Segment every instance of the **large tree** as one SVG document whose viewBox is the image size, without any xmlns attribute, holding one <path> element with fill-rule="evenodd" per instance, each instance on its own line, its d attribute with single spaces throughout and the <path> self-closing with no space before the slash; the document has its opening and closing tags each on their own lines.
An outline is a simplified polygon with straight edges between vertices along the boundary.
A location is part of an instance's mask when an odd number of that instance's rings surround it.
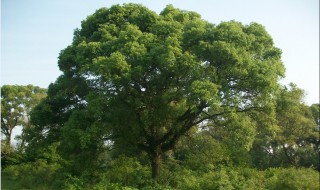
<svg viewBox="0 0 320 190">
<path fill-rule="evenodd" d="M 125 151 L 145 151 L 150 157 L 153 178 L 158 177 L 162 154 L 173 148 L 181 137 L 192 128 L 224 115 L 238 112 L 242 113 L 267 110 L 272 107 L 274 95 L 278 88 L 278 79 L 284 76 L 284 68 L 281 61 L 281 50 L 273 46 L 273 40 L 262 25 L 255 23 L 247 25 L 234 21 L 223 22 L 216 26 L 204 20 L 195 12 L 183 11 L 168 5 L 159 15 L 140 5 L 134 4 L 124 4 L 100 9 L 83 21 L 80 28 L 75 31 L 72 44 L 61 52 L 58 64 L 63 73 L 55 83 L 49 86 L 48 98 L 35 109 L 33 116 L 34 122 L 37 126 L 39 138 L 52 138 L 52 141 L 62 141 L 62 149 L 68 150 L 70 155 L 83 155 L 85 150 L 96 153 L 103 145 L 110 144 Z M 40 142 L 36 138 L 30 139 L 34 142 Z"/>
</svg>

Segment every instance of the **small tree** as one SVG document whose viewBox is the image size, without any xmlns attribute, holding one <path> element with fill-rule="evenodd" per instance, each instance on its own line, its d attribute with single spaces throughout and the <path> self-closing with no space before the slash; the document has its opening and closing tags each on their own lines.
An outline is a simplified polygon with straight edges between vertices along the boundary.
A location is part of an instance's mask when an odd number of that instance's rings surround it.
<svg viewBox="0 0 320 190">
<path fill-rule="evenodd" d="M 26 86 L 12 85 L 5 85 L 1 87 L 1 131 L 6 137 L 5 141 L 5 145 L 9 147 L 11 146 L 12 132 L 15 127 L 20 126 L 24 128 L 30 127 L 30 113 L 31 109 L 37 105 L 40 101 L 40 100 L 46 96 L 46 90 L 36 86 L 30 85 Z M 22 142 L 21 143 L 22 147 L 24 143 L 23 132 L 22 130 L 21 138 Z"/>
</svg>

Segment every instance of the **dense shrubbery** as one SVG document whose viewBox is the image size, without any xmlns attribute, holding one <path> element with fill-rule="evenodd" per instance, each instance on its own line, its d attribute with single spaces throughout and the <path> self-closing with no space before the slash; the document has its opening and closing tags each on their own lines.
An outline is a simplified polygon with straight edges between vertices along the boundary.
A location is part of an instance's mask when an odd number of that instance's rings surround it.
<svg viewBox="0 0 320 190">
<path fill-rule="evenodd" d="M 222 189 L 224 190 L 228 189 L 259 190 L 267 189 L 274 190 L 287 190 L 302 189 L 317 190 L 320 188 L 319 183 L 319 172 L 312 169 L 304 168 L 272 168 L 262 171 L 256 169 L 248 168 L 227 167 L 207 172 L 195 171 L 177 167 L 174 170 L 164 169 L 160 177 L 158 182 L 154 182 L 150 177 L 149 166 L 143 166 L 138 162 L 136 158 L 131 158 L 122 156 L 110 163 L 110 168 L 100 175 L 104 177 L 99 183 L 93 184 L 85 184 L 83 180 L 72 176 L 64 176 L 60 173 L 61 167 L 57 164 L 48 164 L 43 160 L 39 160 L 31 164 L 31 163 L 9 166 L 2 171 L 2 175 L 5 185 L 8 181 L 16 184 L 14 189 L 72 189 L 115 190 L 176 190 L 186 190 Z"/>
<path fill-rule="evenodd" d="M 275 190 L 281 189 L 286 190 L 303 189 L 316 190 L 320 188 L 319 183 L 319 172 L 311 168 L 271 168 L 264 170 L 260 170 L 253 168 L 222 165 L 218 167 L 206 167 L 206 162 L 202 162 L 202 159 L 198 160 L 199 165 L 204 164 L 198 169 L 190 166 L 188 162 L 184 162 L 171 158 L 167 158 L 166 162 L 162 164 L 162 171 L 157 181 L 152 180 L 150 176 L 150 167 L 148 163 L 142 163 L 143 158 L 120 155 L 106 163 L 105 167 L 99 174 L 99 181 L 90 183 L 85 177 L 80 177 L 72 176 L 66 172 L 64 168 L 57 162 L 48 163 L 46 160 L 41 159 L 31 162 L 8 166 L 2 170 L 2 177 L 3 187 L 10 187 L 7 189 L 63 189 L 78 190 L 82 189 L 105 190 L 180 190 L 227 189 L 260 190 L 266 189 Z"/>
<path fill-rule="evenodd" d="M 57 180 L 59 177 L 59 173 L 57 172 L 60 168 L 60 164 L 54 163 L 48 164 L 46 160 L 40 159 L 30 163 L 23 163 L 16 165 L 11 165 L 2 170 L 2 181 L 9 181 L 15 184 L 16 189 L 34 189 L 50 188 L 58 185 Z"/>
</svg>

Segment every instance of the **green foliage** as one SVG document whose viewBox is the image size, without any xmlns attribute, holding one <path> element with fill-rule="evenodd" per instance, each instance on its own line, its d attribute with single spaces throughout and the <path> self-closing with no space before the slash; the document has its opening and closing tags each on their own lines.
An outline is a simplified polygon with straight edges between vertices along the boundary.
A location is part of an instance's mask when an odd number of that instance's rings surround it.
<svg viewBox="0 0 320 190">
<path fill-rule="evenodd" d="M 313 117 L 315 121 L 319 128 L 320 126 L 320 104 L 312 104 L 310 107 L 310 109 L 312 113 Z"/>
<path fill-rule="evenodd" d="M 301 166 L 306 167 L 313 167 L 319 169 L 319 133 L 316 122 L 312 113 L 312 108 L 310 108 L 303 103 L 304 92 L 294 84 L 290 84 L 289 86 L 284 86 L 279 92 L 276 98 L 275 113 L 275 118 L 271 120 L 269 125 L 272 128 L 266 128 L 267 127 L 262 120 L 257 120 L 259 133 L 254 142 L 253 148 L 250 152 L 252 160 L 254 166 L 264 169 L 271 167 L 286 167 L 293 166 L 297 167 Z M 261 126 L 266 126 L 265 128 Z"/>
<path fill-rule="evenodd" d="M 55 186 L 56 179 L 58 179 L 56 171 L 58 171 L 61 166 L 59 164 L 53 163 L 49 164 L 44 160 L 36 160 L 35 162 L 31 163 L 24 163 L 17 165 L 13 165 L 9 166 L 4 169 L 3 169 L 1 173 L 5 180 L 18 184 L 16 185 L 17 189 L 25 188 L 23 189 L 43 189 L 40 187 L 45 187 L 50 189 L 54 186 Z"/>
<path fill-rule="evenodd" d="M 131 186 L 140 187 L 140 188 L 145 186 L 149 183 L 151 182 L 150 177 L 150 171 L 148 167 L 144 166 L 142 166 L 136 158 L 132 158 L 124 156 L 120 156 L 112 161 L 109 166 L 106 175 L 107 179 L 112 183 L 115 183 L 120 184 L 124 186 Z"/>
<path fill-rule="evenodd" d="M 250 160 L 248 151 L 251 150 L 254 141 L 257 134 L 257 122 L 255 121 L 253 116 L 246 113 L 238 113 L 232 112 L 228 114 L 225 114 L 219 118 L 211 121 L 205 126 L 206 133 L 213 139 L 217 142 L 219 146 L 223 147 L 226 155 L 228 155 L 229 162 L 238 166 L 241 165 L 246 165 L 250 162 L 247 161 Z"/>
<path fill-rule="evenodd" d="M 15 164 L 19 163 L 25 160 L 23 153 L 25 147 L 26 135 L 26 131 L 33 127 L 30 122 L 30 113 L 33 108 L 46 96 L 46 90 L 36 86 L 30 85 L 25 86 L 15 85 L 3 85 L 1 88 L 1 133 L 5 138 L 1 139 L 1 165 L 4 169 L 8 165 Z M 19 143 L 15 146 L 12 146 L 11 142 L 12 138 L 12 133 L 13 129 L 18 126 L 22 126 L 23 127 L 21 135 L 17 136 L 16 139 Z"/>
<path fill-rule="evenodd" d="M 37 127 L 30 131 L 29 140 L 31 148 L 38 149 L 52 143 L 61 141 L 60 148 L 62 154 L 66 155 L 65 159 L 69 160 L 71 169 L 76 176 L 81 175 L 81 164 L 83 160 L 91 159 L 94 166 L 99 160 L 99 154 L 103 153 L 107 141 L 112 142 L 113 147 L 119 148 L 125 154 L 144 151 L 149 155 L 154 178 L 158 175 L 161 156 L 174 148 L 179 141 L 190 129 L 210 120 L 229 121 L 228 125 L 230 137 L 223 139 L 225 145 L 231 147 L 241 146 L 247 151 L 251 146 L 255 132 L 251 117 L 245 114 L 255 110 L 263 110 L 274 102 L 273 98 L 278 89 L 278 79 L 284 76 L 284 70 L 281 60 L 281 51 L 274 46 L 272 39 L 263 26 L 256 23 L 245 25 L 235 21 L 223 22 L 216 26 L 201 19 L 200 15 L 194 12 L 178 10 L 169 4 L 159 15 L 141 5 L 129 3 L 100 9 L 81 23 L 81 28 L 75 31 L 72 44 L 60 52 L 58 64 L 63 73 L 54 84 L 49 85 L 48 96 L 32 113 L 33 122 Z M 82 167 L 94 170 L 91 164 Z M 235 140 L 244 144 L 234 144 Z"/>
<path fill-rule="evenodd" d="M 226 171 L 225 169 L 221 169 L 215 172 L 211 172 L 204 175 L 203 183 L 201 185 L 201 189 L 229 189 L 227 190 L 236 189 L 240 189 L 242 188 L 242 184 L 243 180 L 240 175 L 239 177 L 236 171 Z"/>
<path fill-rule="evenodd" d="M 279 168 L 281 169 L 269 169 L 266 173 L 268 180 L 266 186 L 267 189 L 276 190 L 276 189 L 291 190 L 306 189 L 315 190 L 320 188 L 319 181 L 319 172 L 315 171 L 311 169 L 297 169 L 291 168 L 287 169 L 283 169 Z"/>
<path fill-rule="evenodd" d="M 42 99 L 46 96 L 46 90 L 36 86 L 30 85 L 25 86 L 13 85 L 3 85 L 1 88 L 1 133 L 5 135 L 6 139 L 6 145 L 10 147 L 12 131 L 16 126 L 23 126 L 23 128 L 31 128 L 30 121 L 30 115 L 31 109 L 35 107 L 40 101 Z M 23 134 L 22 133 L 21 137 L 24 142 Z"/>
<path fill-rule="evenodd" d="M 241 189 L 245 190 L 268 189 L 307 189 L 314 190 L 319 189 L 318 177 L 320 173 L 312 169 L 300 168 L 273 168 L 263 171 L 251 168 L 235 167 L 222 167 L 218 169 L 203 171 L 190 170 L 181 165 L 168 165 L 164 167 L 157 183 L 150 179 L 150 171 L 148 167 L 144 166 L 135 158 L 130 158 L 125 156 L 121 156 L 110 163 L 110 168 L 100 175 L 104 176 L 100 182 L 92 184 L 86 183 L 84 179 L 62 173 L 60 164 L 49 164 L 43 160 L 37 160 L 36 162 L 10 166 L 2 170 L 2 189 L 75 189 L 80 190 L 84 189 L 105 190 L 121 190 L 125 189 L 132 190 L 140 189 L 145 190 L 181 190 L 188 189 L 192 190 L 213 189 Z"/>
<path fill-rule="evenodd" d="M 302 180 L 310 182 L 316 179 L 319 173 L 311 169 L 299 169 L 287 168 L 267 169 L 271 167 L 286 167 L 290 166 L 317 167 L 319 141 L 317 128 L 319 111 L 317 105 L 308 107 L 302 103 L 303 91 L 292 84 L 288 87 L 281 88 L 278 81 L 284 74 L 284 69 L 281 59 L 281 50 L 275 47 L 271 37 L 262 25 L 253 23 L 247 25 L 234 21 L 225 22 L 215 25 L 203 20 L 198 13 L 180 10 L 168 5 L 159 15 L 143 6 L 135 4 L 125 4 L 100 9 L 81 23 L 81 28 L 75 31 L 73 42 L 60 53 L 58 62 L 62 75 L 48 88 L 47 97 L 40 102 L 32 104 L 15 91 L 9 97 L 10 101 L 2 101 L 3 123 L 9 127 L 0 129 L 9 134 L 8 130 L 17 124 L 23 124 L 23 115 L 31 115 L 32 127 L 25 129 L 24 139 L 28 142 L 24 153 L 15 155 L 3 171 L 9 184 L 12 180 L 17 183 L 17 187 L 51 189 L 143 189 L 147 190 L 174 189 L 315 189 L 318 185 L 303 185 Z M 30 105 L 30 109 L 25 112 L 21 109 Z M 10 121 L 20 121 L 11 126 Z M 36 89 L 30 94 L 36 94 Z"/>
<path fill-rule="evenodd" d="M 26 155 L 11 148 L 6 146 L 4 142 L 2 145 L 1 143 L 1 162 L 2 168 L 5 168 L 7 166 L 19 164 L 26 161 Z"/>
<path fill-rule="evenodd" d="M 191 170 L 196 171 L 208 172 L 209 170 L 220 167 L 224 165 L 226 166 L 231 164 L 230 155 L 229 151 L 225 145 L 219 142 L 210 135 L 206 130 L 200 133 L 196 133 L 191 136 L 188 136 L 181 139 L 176 148 L 173 155 L 176 160 L 178 160 L 180 165 Z"/>
</svg>

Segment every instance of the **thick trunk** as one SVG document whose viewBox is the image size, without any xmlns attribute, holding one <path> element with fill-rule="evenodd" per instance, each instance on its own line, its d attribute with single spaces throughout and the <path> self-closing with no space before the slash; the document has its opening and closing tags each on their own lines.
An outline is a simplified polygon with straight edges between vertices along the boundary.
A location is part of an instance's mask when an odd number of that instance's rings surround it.
<svg viewBox="0 0 320 190">
<path fill-rule="evenodd" d="M 159 152 L 154 152 L 156 153 L 153 153 L 151 157 L 152 161 L 152 178 L 155 179 L 159 176 L 160 171 L 161 155 Z"/>
</svg>

